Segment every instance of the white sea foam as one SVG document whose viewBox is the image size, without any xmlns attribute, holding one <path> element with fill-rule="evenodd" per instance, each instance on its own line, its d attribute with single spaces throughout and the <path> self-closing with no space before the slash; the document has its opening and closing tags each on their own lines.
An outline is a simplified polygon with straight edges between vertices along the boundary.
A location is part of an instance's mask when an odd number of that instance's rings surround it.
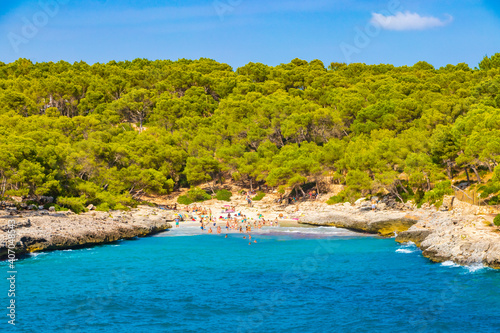
<svg viewBox="0 0 500 333">
<path fill-rule="evenodd" d="M 33 258 L 34 259 L 39 259 L 39 258 L 48 254 L 48 252 L 32 252 L 34 253 L 29 253 L 29 256 Z"/>
<path fill-rule="evenodd" d="M 45 252 L 32 252 L 34 253 L 29 253 L 30 256 L 35 257 L 42 256 L 48 254 Z"/>
<path fill-rule="evenodd" d="M 399 249 L 396 250 L 397 253 L 405 253 L 407 254 L 412 253 L 418 250 L 418 249 L 414 243 L 410 241 L 401 245 Z"/>
<path fill-rule="evenodd" d="M 474 263 L 463 267 L 469 272 L 467 273 L 475 273 L 483 270 L 484 269 L 488 269 L 481 263 Z"/>
<path fill-rule="evenodd" d="M 465 270 L 464 274 L 469 274 L 479 272 L 488 269 L 490 269 L 481 263 L 474 263 L 469 265 L 465 265 L 463 266 L 453 262 L 454 261 L 446 261 L 441 263 L 441 266 L 446 267 L 456 268 L 459 267 L 463 268 Z"/>
<path fill-rule="evenodd" d="M 457 264 L 452 261 L 446 261 L 441 263 L 441 266 L 446 267 L 459 267 L 461 266 Z"/>
</svg>

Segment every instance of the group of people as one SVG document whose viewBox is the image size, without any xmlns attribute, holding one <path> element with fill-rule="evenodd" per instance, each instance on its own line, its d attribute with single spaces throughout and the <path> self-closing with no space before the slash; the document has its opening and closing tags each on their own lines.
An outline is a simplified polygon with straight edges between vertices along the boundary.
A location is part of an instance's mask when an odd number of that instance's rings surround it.
<svg viewBox="0 0 500 333">
<path fill-rule="evenodd" d="M 237 213 L 232 218 L 230 213 L 228 217 L 224 219 L 222 216 L 218 218 L 226 221 L 225 226 L 226 231 L 232 231 L 230 230 L 238 231 L 241 233 L 247 232 L 251 232 L 252 228 L 256 229 L 260 229 L 264 226 L 278 226 L 278 222 L 277 217 L 274 221 L 264 219 L 262 215 L 259 215 L 259 220 L 250 220 L 244 215 Z M 207 217 L 201 217 L 200 224 L 200 228 L 203 232 L 205 229 L 209 233 L 213 233 L 212 226 L 213 223 L 213 228 L 216 228 L 217 233 L 220 234 L 222 231 L 221 225 L 217 225 L 217 219 L 214 217 L 211 218 Z"/>
<path fill-rule="evenodd" d="M 206 232 L 209 234 L 221 234 L 225 233 L 225 238 L 228 238 L 228 234 L 236 232 L 238 233 L 245 234 L 242 239 L 248 239 L 250 245 L 252 242 L 252 238 L 251 234 L 252 230 L 258 230 L 265 226 L 278 226 L 279 224 L 278 219 L 272 220 L 266 220 L 262 214 L 259 214 L 257 219 L 251 219 L 241 213 L 224 213 L 217 217 L 212 214 L 212 209 L 199 206 L 191 206 L 188 211 L 199 216 L 200 228 L 202 232 Z M 179 219 L 175 218 L 176 227 L 179 227 Z M 257 243 L 257 239 L 253 239 L 253 243 Z M 197 221 L 197 218 L 193 217 L 193 221 Z M 225 232 L 223 232 L 224 226 L 225 228 Z"/>
</svg>

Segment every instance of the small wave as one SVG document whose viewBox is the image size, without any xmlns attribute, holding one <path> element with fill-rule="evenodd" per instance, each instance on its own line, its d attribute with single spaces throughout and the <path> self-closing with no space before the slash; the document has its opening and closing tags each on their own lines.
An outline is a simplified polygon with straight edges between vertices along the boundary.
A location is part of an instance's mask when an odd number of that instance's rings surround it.
<svg viewBox="0 0 500 333">
<path fill-rule="evenodd" d="M 441 266 L 446 267 L 459 267 L 461 266 L 457 264 L 452 261 L 446 261 L 441 263 Z"/>
<path fill-rule="evenodd" d="M 401 248 L 399 249 L 397 249 L 396 252 L 399 253 L 412 253 L 415 251 L 413 250 Z"/>
<path fill-rule="evenodd" d="M 442 268 L 443 267 L 450 267 L 455 268 L 460 267 L 464 269 L 466 271 L 465 274 L 471 274 L 485 270 L 490 269 L 481 263 L 475 263 L 467 265 L 460 265 L 450 260 L 451 261 L 446 261 L 441 263 Z"/>
<path fill-rule="evenodd" d="M 415 243 L 410 241 L 401 245 L 400 248 L 395 251 L 395 252 L 400 253 L 404 253 L 409 254 L 407 253 L 412 253 L 418 250 L 417 245 L 416 247 Z"/>
<path fill-rule="evenodd" d="M 468 272 L 469 273 L 475 273 L 481 271 L 485 269 L 487 269 L 488 268 L 481 263 L 475 263 L 470 265 L 464 266 L 464 267 Z"/>
<path fill-rule="evenodd" d="M 30 253 L 28 254 L 32 257 L 36 257 L 35 258 L 40 256 L 47 255 L 47 252 L 32 252 L 34 253 Z"/>
<path fill-rule="evenodd" d="M 71 249 L 65 249 L 67 250 L 63 250 L 63 252 L 70 252 L 74 250 Z"/>
</svg>

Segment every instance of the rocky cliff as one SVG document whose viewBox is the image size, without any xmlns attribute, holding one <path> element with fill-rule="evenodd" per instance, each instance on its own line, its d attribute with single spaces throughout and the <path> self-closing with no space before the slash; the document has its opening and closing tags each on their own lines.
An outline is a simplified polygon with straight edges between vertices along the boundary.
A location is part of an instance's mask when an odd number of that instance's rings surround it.
<svg viewBox="0 0 500 333">
<path fill-rule="evenodd" d="M 363 232 L 378 234 L 382 236 L 392 236 L 397 235 L 396 241 L 400 243 L 414 242 L 421 249 L 424 256 L 435 262 L 452 261 L 461 265 L 481 264 L 495 268 L 500 268 L 500 232 L 491 223 L 492 218 L 497 212 L 494 207 L 479 207 L 446 198 L 450 205 L 438 212 L 435 208 L 414 209 L 403 211 L 392 210 L 372 211 L 361 202 L 356 205 L 344 204 L 339 204 L 331 206 L 317 203 L 309 203 L 305 205 L 301 205 L 301 209 L 292 213 L 299 216 L 300 223 L 333 226 Z"/>
<path fill-rule="evenodd" d="M 22 254 L 46 250 L 53 250 L 75 248 L 107 243 L 119 240 L 151 235 L 171 228 L 172 215 L 168 212 L 146 207 L 141 207 L 128 212 L 90 212 L 78 215 L 69 212 L 59 213 L 50 213 L 46 211 L 34 211 L 12 212 L 0 211 L 0 258 L 5 259 L 8 252 L 8 242 L 9 220 L 15 220 L 15 251 L 18 256 Z"/>
</svg>

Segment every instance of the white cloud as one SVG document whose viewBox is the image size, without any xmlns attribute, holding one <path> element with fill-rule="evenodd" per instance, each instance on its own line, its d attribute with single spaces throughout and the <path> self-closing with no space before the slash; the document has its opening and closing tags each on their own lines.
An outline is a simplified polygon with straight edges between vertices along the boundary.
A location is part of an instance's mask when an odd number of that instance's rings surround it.
<svg viewBox="0 0 500 333">
<path fill-rule="evenodd" d="M 423 30 L 432 28 L 445 26 L 453 21 L 453 17 L 449 15 L 445 15 L 448 17 L 444 20 L 430 16 L 421 16 L 417 13 L 412 13 L 408 11 L 404 12 L 398 12 L 394 15 L 390 16 L 386 16 L 378 13 L 372 13 L 371 23 L 377 25 L 386 30 L 394 30 L 398 31 L 409 30 Z"/>
</svg>

